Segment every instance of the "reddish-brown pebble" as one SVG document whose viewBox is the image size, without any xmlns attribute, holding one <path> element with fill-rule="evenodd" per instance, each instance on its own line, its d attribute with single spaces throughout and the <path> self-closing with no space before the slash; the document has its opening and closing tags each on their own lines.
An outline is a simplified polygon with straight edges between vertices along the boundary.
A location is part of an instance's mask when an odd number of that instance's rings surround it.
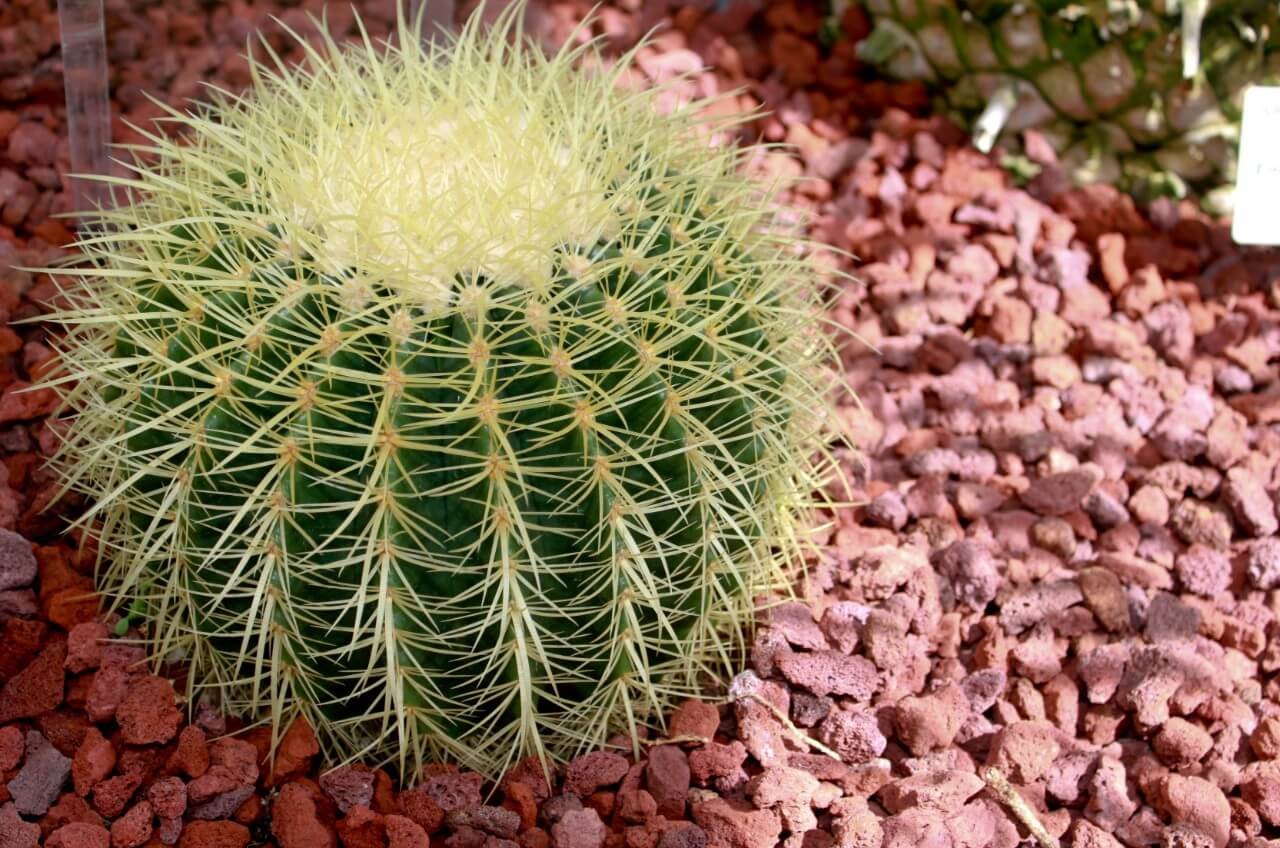
<svg viewBox="0 0 1280 848">
<path fill-rule="evenodd" d="M 429 840 L 427 832 L 418 824 L 409 818 L 393 814 L 385 816 L 385 827 L 388 840 L 388 848 L 428 848 Z"/>
<path fill-rule="evenodd" d="M 86 797 L 93 788 L 110 774 L 116 763 L 117 758 L 115 749 L 96 727 L 90 727 L 72 760 L 72 778 L 76 793 L 82 797 Z"/>
<path fill-rule="evenodd" d="M 674 738 L 690 737 L 711 740 L 714 736 L 720 722 L 719 712 L 715 705 L 703 701 L 693 700 L 685 700 L 673 713 L 668 729 L 669 734 Z"/>
<path fill-rule="evenodd" d="M 281 848 L 334 848 L 336 843 L 334 833 L 319 820 L 316 803 L 310 789 L 300 783 L 292 782 L 284 785 L 272 807 L 271 831 Z"/>
<path fill-rule="evenodd" d="M 138 848 L 150 839 L 153 831 L 152 823 L 154 815 L 150 802 L 144 800 L 137 804 L 112 824 L 110 833 L 112 848 Z"/>
<path fill-rule="evenodd" d="M 44 649 L 35 660 L 22 671 L 7 681 L 0 693 L 0 723 L 7 723 L 19 718 L 32 717 L 56 708 L 62 701 L 64 693 L 66 646 L 65 641 L 56 641 Z"/>
<path fill-rule="evenodd" d="M 172 683 L 167 679 L 155 676 L 147 676 L 131 682 L 116 712 L 123 739 L 126 743 L 140 745 L 166 742 L 173 738 L 182 722 L 182 714 L 177 708 Z"/>
<path fill-rule="evenodd" d="M 191 821 L 184 826 L 177 848 L 246 848 L 250 839 L 250 831 L 243 825 L 228 821 Z"/>
<path fill-rule="evenodd" d="M 987 759 L 987 765 L 996 767 L 1011 781 L 1018 784 L 1028 784 L 1039 778 L 1053 762 L 1060 750 L 1056 729 L 1046 722 L 1030 721 L 1018 721 L 1003 728 L 995 735 Z"/>
<path fill-rule="evenodd" d="M 313 729 L 305 717 L 299 715 L 293 719 L 275 751 L 270 780 L 271 785 L 278 784 L 288 777 L 306 771 L 312 760 L 319 752 L 319 745 Z"/>
<path fill-rule="evenodd" d="M 191 778 L 197 778 L 206 773 L 210 766 L 210 755 L 204 731 L 194 725 L 188 725 L 178 734 L 178 743 L 169 760 L 167 768 L 172 771 L 180 772 Z"/>
<path fill-rule="evenodd" d="M 782 824 L 778 813 L 773 810 L 757 810 L 746 804 L 719 797 L 711 797 L 692 803 L 692 814 L 695 821 L 707 834 L 710 845 L 716 848 L 775 848 L 782 830 Z"/>
<path fill-rule="evenodd" d="M 52 832 L 44 844 L 46 848 L 110 848 L 110 833 L 100 825 L 76 822 L 65 825 Z"/>
<path fill-rule="evenodd" d="M 364 806 L 356 806 L 342 819 L 334 825 L 343 848 L 384 848 L 386 841 L 386 828 L 383 816 Z"/>
<path fill-rule="evenodd" d="M 179 778 L 174 776 L 157 779 L 149 788 L 147 796 L 157 816 L 164 818 L 179 818 L 185 813 L 187 806 L 187 795 L 186 784 Z"/>
<path fill-rule="evenodd" d="M 109 634 L 108 628 L 100 620 L 78 624 L 68 633 L 68 654 L 65 661 L 65 668 L 72 673 L 79 673 L 99 667 L 102 657 L 102 647 Z"/>
<path fill-rule="evenodd" d="M 1221 789 L 1203 778 L 1173 774 L 1169 774 L 1159 779 L 1154 788 L 1152 801 L 1154 806 L 1174 822 L 1190 825 L 1209 837 L 1216 848 L 1225 848 L 1229 840 L 1231 811 L 1227 800 Z"/>
<path fill-rule="evenodd" d="M 22 758 L 24 750 L 24 741 L 22 731 L 16 726 L 10 725 L 0 729 L 0 772 L 9 771 L 17 767 Z"/>
<path fill-rule="evenodd" d="M 616 784 L 625 776 L 629 768 L 629 764 L 625 758 L 618 754 L 606 751 L 596 751 L 577 758 L 570 762 L 566 770 L 564 785 L 564 790 L 584 797 L 599 789 Z"/>
</svg>

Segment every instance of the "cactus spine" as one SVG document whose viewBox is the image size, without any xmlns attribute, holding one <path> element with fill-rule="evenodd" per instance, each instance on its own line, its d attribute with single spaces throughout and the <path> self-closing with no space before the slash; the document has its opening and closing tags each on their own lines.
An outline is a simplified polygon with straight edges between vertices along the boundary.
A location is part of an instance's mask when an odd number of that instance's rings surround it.
<svg viewBox="0 0 1280 848">
<path fill-rule="evenodd" d="M 692 110 L 659 116 L 652 92 L 625 92 L 617 81 L 632 56 L 592 75 L 572 68 L 595 43 L 544 55 L 521 45 L 517 3 L 489 30 L 475 16 L 447 47 L 402 37 L 388 48 L 309 47 L 309 70 L 255 64 L 255 91 L 175 118 L 190 131 L 184 144 L 150 136 L 154 164 L 136 169 L 136 203 L 105 215 L 106 230 L 81 244 L 90 262 L 73 272 L 60 347 L 68 432 L 57 460 L 67 487 L 90 493 L 104 557 L 100 585 L 122 605 L 143 600 L 156 656 L 181 647 L 192 662 L 193 686 L 216 693 L 227 707 L 284 720 L 301 711 L 340 755 L 397 758 L 406 772 L 443 755 L 492 776 L 518 755 L 567 756 L 649 716 L 730 668 L 757 593 L 778 584 L 805 544 L 804 529 L 826 474 L 830 348 L 819 328 L 821 286 L 798 237 L 774 226 L 773 198 L 738 173 L 744 151 L 709 145 Z"/>
</svg>

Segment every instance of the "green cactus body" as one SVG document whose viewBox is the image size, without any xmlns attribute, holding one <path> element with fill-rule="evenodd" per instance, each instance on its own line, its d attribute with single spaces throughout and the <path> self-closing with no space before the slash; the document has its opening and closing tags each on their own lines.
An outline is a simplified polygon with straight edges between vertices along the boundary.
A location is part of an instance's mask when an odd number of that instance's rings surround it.
<svg viewBox="0 0 1280 848">
<path fill-rule="evenodd" d="M 974 130 L 975 143 L 986 152 L 999 140 L 1014 161 L 1021 156 L 1016 136 L 1030 128 L 1041 132 L 1078 183 L 1112 182 L 1142 198 L 1193 194 L 1214 211 L 1229 210 L 1244 89 L 1251 84 L 1274 84 L 1280 77 L 1280 6 L 1267 0 L 1110 0 L 1106 2 L 991 0 L 870 0 L 865 4 L 877 27 L 859 47 L 860 55 L 895 77 L 928 82 L 937 94 L 938 107 Z"/>
<path fill-rule="evenodd" d="M 239 710 L 302 711 L 344 755 L 400 757 L 406 769 L 443 754 L 490 774 L 523 754 L 567 755 L 649 715 L 729 668 L 757 592 L 776 586 L 802 546 L 802 530 L 828 464 L 823 458 L 829 347 L 816 329 L 820 288 L 794 237 L 772 230 L 768 199 L 737 173 L 738 153 L 700 141 L 692 114 L 658 116 L 649 93 L 622 93 L 612 72 L 589 77 L 569 68 L 586 47 L 545 58 L 506 45 L 516 6 L 489 32 L 469 23 L 454 46 L 317 51 L 311 73 L 261 70 L 253 98 L 219 101 L 209 113 L 188 117 L 190 144 L 153 139 L 158 163 L 138 172 L 139 202 L 108 215 L 112 230 L 83 246 L 92 259 L 64 314 L 68 435 L 59 459 L 68 486 L 90 492 L 105 557 L 101 586 L 124 604 L 144 598 L 156 654 L 184 647 L 196 681 Z"/>
</svg>

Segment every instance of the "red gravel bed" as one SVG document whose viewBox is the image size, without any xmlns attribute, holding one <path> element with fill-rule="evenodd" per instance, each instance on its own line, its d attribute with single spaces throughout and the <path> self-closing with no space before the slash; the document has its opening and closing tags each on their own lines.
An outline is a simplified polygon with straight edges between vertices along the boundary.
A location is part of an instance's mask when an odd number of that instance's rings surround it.
<svg viewBox="0 0 1280 848">
<path fill-rule="evenodd" d="M 923 103 L 918 89 L 874 82 L 853 60 L 850 42 L 820 48 L 816 9 L 788 2 L 711 14 L 694 6 L 628 3 L 603 8 L 599 28 L 618 49 L 661 20 L 673 24 L 638 60 L 637 84 L 704 67 L 673 99 L 747 86 L 732 108 L 773 110 L 746 134 L 795 146 L 753 163 L 760 173 L 801 178 L 792 197 L 823 241 L 860 256 L 830 315 L 872 345 L 847 344 L 843 364 L 864 405 L 843 409 L 858 441 L 843 455 L 860 505 L 834 513 L 824 555 L 812 564 L 796 601 L 765 612 L 748 670 L 706 703 L 686 702 L 637 760 L 623 747 L 573 760 L 550 787 L 527 762 L 493 786 L 447 765 L 431 766 L 402 792 L 385 770 L 356 765 L 329 771 L 309 727 L 294 725 L 271 760 L 268 735 L 181 700 L 186 684 L 151 674 L 137 648 L 110 637 L 92 594 L 92 553 L 63 531 L 75 501 L 45 512 L 52 491 L 43 459 L 54 446 L 48 394 L 16 393 L 53 364 L 38 323 L 0 328 L 0 822 L 0 848 L 240 848 L 253 843 L 302 848 L 710 848 L 983 848 L 987 846 L 1263 846 L 1280 844 L 1280 551 L 1276 493 L 1280 485 L 1280 256 L 1233 248 L 1225 225 L 1169 201 L 1141 211 L 1106 186 L 1068 191 L 1046 148 L 1029 145 L 1046 170 L 1022 190 L 948 124 L 907 113 Z M 65 207 L 61 82 L 51 1 L 12 0 L 0 10 L 0 309 L 10 321 L 37 316 L 54 295 L 51 281 L 7 267 L 49 263 L 70 235 L 50 214 Z M 303 6 L 109 2 L 113 95 L 120 114 L 139 124 L 157 115 L 140 93 L 160 92 L 179 104 L 205 81 L 244 85 L 243 37 L 260 25 L 286 46 L 268 11 L 305 30 Z M 537 20 L 553 42 L 587 11 L 581 3 L 544 7 Z M 374 36 L 387 30 L 392 3 L 361 3 Z M 330 25 L 349 35 L 351 17 L 333 4 Z M 854 10 L 845 21 L 855 34 L 865 27 Z"/>
</svg>

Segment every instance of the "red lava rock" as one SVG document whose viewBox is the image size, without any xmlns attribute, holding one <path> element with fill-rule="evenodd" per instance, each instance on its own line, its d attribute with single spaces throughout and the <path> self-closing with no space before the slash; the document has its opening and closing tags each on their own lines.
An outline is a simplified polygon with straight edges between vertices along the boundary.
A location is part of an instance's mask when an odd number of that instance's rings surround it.
<svg viewBox="0 0 1280 848">
<path fill-rule="evenodd" d="M 472 807 L 482 804 L 481 791 L 483 780 L 480 775 L 470 772 L 447 772 L 431 775 L 423 781 L 422 786 L 425 791 L 445 814 Z"/>
<path fill-rule="evenodd" d="M 427 833 L 421 826 L 412 820 L 398 815 L 387 815 L 385 819 L 385 826 L 389 848 L 427 848 L 429 841 Z"/>
<path fill-rule="evenodd" d="M 58 641 L 47 646 L 29 666 L 6 682 L 0 693 L 0 723 L 10 722 L 19 718 L 32 717 L 56 708 L 63 700 L 65 676 L 63 666 L 66 656 L 66 642 Z"/>
<path fill-rule="evenodd" d="M 684 752 L 674 745 L 661 745 L 651 748 L 645 774 L 647 789 L 657 804 L 659 814 L 671 820 L 684 819 L 686 799 L 691 782 L 691 772 Z"/>
<path fill-rule="evenodd" d="M 109 634 L 108 628 L 101 622 L 95 621 L 76 625 L 70 630 L 67 641 L 68 653 L 65 663 L 66 670 L 76 674 L 99 667 L 102 656 L 102 646 Z"/>
<path fill-rule="evenodd" d="M 668 730 L 672 738 L 700 738 L 708 741 L 713 739 L 720 722 L 719 713 L 715 705 L 706 702 L 694 700 L 687 700 L 682 702 L 672 715 Z"/>
<path fill-rule="evenodd" d="M 1060 752 L 1056 729 L 1046 722 L 1018 721 L 1001 729 L 994 737 L 987 760 L 987 765 L 996 767 L 1014 783 L 1027 784 L 1036 780 L 1046 771 Z"/>
<path fill-rule="evenodd" d="M 99 825 L 75 822 L 63 826 L 51 833 L 45 843 L 46 848 L 110 848 L 110 834 L 106 829 Z"/>
<path fill-rule="evenodd" d="M 778 668 L 789 682 L 802 687 L 820 697 L 832 694 L 849 696 L 856 701 L 867 701 L 875 691 L 879 679 L 874 665 L 865 658 L 857 656 L 847 656 L 833 649 L 813 652 L 786 654 L 778 658 Z"/>
<path fill-rule="evenodd" d="M 118 708 L 126 693 L 129 681 L 129 674 L 123 669 L 115 666 L 101 668 L 95 673 L 87 694 L 85 708 L 90 719 L 100 724 L 114 719 Z"/>
<path fill-rule="evenodd" d="M 184 826 L 178 844 L 178 848 L 246 848 L 250 840 L 250 832 L 244 825 L 227 821 L 192 821 Z"/>
<path fill-rule="evenodd" d="M 818 731 L 819 740 L 839 754 L 846 763 L 854 764 L 867 762 L 880 756 L 888 743 L 881 731 L 874 716 L 867 712 L 855 710 L 833 710 L 819 726 Z"/>
<path fill-rule="evenodd" d="M 878 796 L 885 808 L 891 813 L 899 813 L 909 809 L 930 809 L 942 814 L 957 813 L 968 800 L 984 788 L 984 782 L 971 772 L 955 770 L 937 770 L 890 782 L 881 789 Z"/>
<path fill-rule="evenodd" d="M 618 793 L 619 816 L 625 821 L 632 824 L 640 824 L 654 817 L 658 810 L 657 803 L 653 797 L 647 790 L 639 789 L 635 790 L 623 790 Z"/>
<path fill-rule="evenodd" d="M 994 599 L 1001 580 L 993 558 L 989 550 L 975 541 L 966 539 L 956 542 L 945 549 L 937 558 L 935 563 L 940 575 L 946 579 L 956 601 L 976 610 L 984 609 L 987 603 Z"/>
<path fill-rule="evenodd" d="M 38 848 L 41 831 L 39 825 L 24 822 L 20 816 L 15 806 L 11 803 L 0 804 L 0 848 Z"/>
<path fill-rule="evenodd" d="M 120 726 L 123 740 L 127 743 L 140 745 L 165 742 L 173 738 L 182 722 L 182 716 L 176 705 L 173 687 L 169 680 L 153 676 L 146 676 L 131 682 L 116 711 L 117 720 Z"/>
<path fill-rule="evenodd" d="M 208 746 L 209 765 L 208 770 L 188 784 L 188 799 L 194 803 L 202 803 L 216 796 L 243 786 L 251 786 L 257 781 L 259 773 L 257 748 L 250 742 L 230 737 L 222 737 Z M 180 739 L 179 750 L 182 744 Z"/>
<path fill-rule="evenodd" d="M 207 772 L 210 766 L 210 755 L 204 731 L 193 725 L 188 725 L 179 733 L 177 745 L 166 766 L 169 770 L 182 773 L 192 778 L 199 778 Z"/>
<path fill-rule="evenodd" d="M 1093 470 L 1080 468 L 1054 474 L 1034 480 L 1031 484 L 1020 496 L 1023 502 L 1031 509 L 1043 515 L 1062 515 L 1080 506 L 1084 499 L 1099 481 L 1099 477 Z"/>
<path fill-rule="evenodd" d="M 58 798 L 70 774 L 72 762 L 55 748 L 38 732 L 28 730 L 25 740 L 25 760 L 18 774 L 7 785 L 9 793 L 19 813 L 30 816 L 44 815 Z"/>
<path fill-rule="evenodd" d="M 366 807 L 356 806 L 341 820 L 336 823 L 338 837 L 344 848 L 383 848 L 386 844 L 386 830 L 384 817 Z"/>
<path fill-rule="evenodd" d="M 725 744 L 711 742 L 691 752 L 688 758 L 692 779 L 700 786 L 710 786 L 722 791 L 728 791 L 747 781 L 747 775 L 743 767 L 748 755 L 746 747 L 737 739 Z"/>
<path fill-rule="evenodd" d="M 444 820 L 445 813 L 424 787 L 420 786 L 400 794 L 400 802 L 406 816 L 425 830 L 428 834 L 433 833 L 439 829 Z M 526 791 L 532 791 L 524 784 L 516 784 Z M 533 813 L 536 817 L 536 805 Z"/>
<path fill-rule="evenodd" d="M 1073 822 L 1071 833 L 1071 845 L 1075 848 L 1122 848 L 1122 844 L 1108 832 L 1092 824 L 1084 819 L 1078 819 Z"/>
<path fill-rule="evenodd" d="M 123 816 L 112 824 L 110 832 L 112 848 L 138 848 L 150 840 L 153 830 L 152 823 L 154 814 L 150 803 L 144 800 L 138 803 Z"/>
<path fill-rule="evenodd" d="M 1162 760 L 1174 766 L 1186 766 L 1199 761 L 1210 751 L 1213 745 L 1213 738 L 1207 731 L 1195 724 L 1179 717 L 1172 717 L 1162 725 L 1161 729 L 1152 739 L 1152 748 Z"/>
<path fill-rule="evenodd" d="M 0 773 L 15 769 L 22 759 L 25 745 L 22 732 L 18 727 L 10 725 L 0 729 Z"/>
<path fill-rule="evenodd" d="M 1168 774 L 1157 781 L 1152 800 L 1154 806 L 1174 822 L 1191 826 L 1208 837 L 1216 848 L 1224 848 L 1229 840 L 1231 811 L 1226 798 L 1221 789 L 1203 778 L 1173 774 Z"/>
<path fill-rule="evenodd" d="M 1226 591 L 1230 588 L 1232 569 L 1229 557 L 1223 552 L 1201 544 L 1193 544 L 1185 551 L 1177 556 L 1175 563 L 1175 573 L 1184 589 L 1195 594 L 1211 598 Z"/>
<path fill-rule="evenodd" d="M 706 832 L 709 848 L 774 848 L 782 831 L 781 821 L 777 812 L 772 810 L 756 810 L 745 804 L 737 803 L 725 798 L 712 797 L 693 802 L 692 813 L 695 822 Z"/>
<path fill-rule="evenodd" d="M 825 636 L 813 616 L 813 612 L 806 604 L 798 602 L 789 602 L 768 608 L 768 625 L 780 632 L 792 646 L 807 650 L 821 650 L 827 647 Z"/>
<path fill-rule="evenodd" d="M 72 761 L 71 772 L 76 793 L 82 797 L 87 796 L 94 786 L 110 775 L 116 764 L 117 758 L 115 749 L 96 727 L 91 727 L 87 732 Z"/>
<path fill-rule="evenodd" d="M 297 782 L 284 784 L 272 808 L 271 832 L 276 837 L 280 848 L 336 848 L 335 834 L 319 820 L 315 801 L 309 789 Z"/>
<path fill-rule="evenodd" d="M 1084 812 L 1089 820 L 1104 830 L 1111 831 L 1128 820 L 1138 808 L 1138 803 L 1128 782 L 1124 765 L 1117 759 L 1104 755 L 1100 760 L 1089 786 L 1089 799 Z"/>
<path fill-rule="evenodd" d="M 970 715 L 971 707 L 968 697 L 958 685 L 952 685 L 924 697 L 908 697 L 899 702 L 894 712 L 894 725 L 897 736 L 915 755 L 921 756 L 931 751 L 951 745 L 964 721 Z"/>
<path fill-rule="evenodd" d="M 148 798 L 154 811 L 158 817 L 172 819 L 180 818 L 187 810 L 187 790 L 186 785 L 179 777 L 166 777 L 155 781 L 148 790 Z"/>
<path fill-rule="evenodd" d="M 367 807 L 372 803 L 374 791 L 374 773 L 368 770 L 351 767 L 341 767 L 326 772 L 320 776 L 319 783 L 323 790 L 343 814 L 357 806 Z"/>
<path fill-rule="evenodd" d="M 565 772 L 564 790 L 583 797 L 599 789 L 616 784 L 626 775 L 629 765 L 625 758 L 615 753 L 606 751 L 597 751 L 577 758 L 570 762 Z"/>
<path fill-rule="evenodd" d="M 8 590 L 29 587 L 35 579 L 37 574 L 37 562 L 29 542 L 19 534 L 7 529 L 0 529 L 0 590 Z"/>
<path fill-rule="evenodd" d="M 589 807 L 581 810 L 573 810 L 566 812 L 562 818 L 551 827 L 551 835 L 553 843 L 557 848 L 599 848 L 603 845 L 608 831 L 597 812 Z"/>
<path fill-rule="evenodd" d="M 273 785 L 280 783 L 288 777 L 304 772 L 309 768 L 311 761 L 320 751 L 319 744 L 312 727 L 305 717 L 299 715 L 293 719 L 274 752 L 269 783 Z"/>
</svg>

